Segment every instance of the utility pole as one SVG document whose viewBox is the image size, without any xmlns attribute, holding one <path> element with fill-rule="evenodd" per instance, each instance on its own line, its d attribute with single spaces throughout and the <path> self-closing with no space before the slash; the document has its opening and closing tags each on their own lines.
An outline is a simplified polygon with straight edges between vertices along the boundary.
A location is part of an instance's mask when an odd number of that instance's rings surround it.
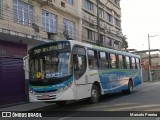
<svg viewBox="0 0 160 120">
<path fill-rule="evenodd" d="M 148 50 L 149 54 L 148 59 L 148 71 L 149 81 L 152 81 L 151 68 L 151 61 L 150 48 L 150 37 L 148 33 Z"/>
<path fill-rule="evenodd" d="M 98 37 L 97 44 L 100 45 L 100 26 L 99 13 L 99 2 L 101 1 L 97 0 L 96 0 L 97 4 L 97 28 L 98 36 L 97 34 Z"/>
<path fill-rule="evenodd" d="M 160 35 L 158 35 L 150 36 L 148 33 L 148 50 L 149 54 L 148 59 L 148 71 L 149 81 L 152 81 L 151 66 L 151 61 L 150 48 L 150 37 L 155 37 Z"/>
<path fill-rule="evenodd" d="M 96 0 L 97 4 L 97 28 L 98 36 L 97 34 L 98 38 L 97 43 L 98 45 L 102 45 L 101 44 L 100 41 L 101 43 L 100 38 L 100 21 L 99 16 L 100 12 L 99 8 L 100 0 Z M 107 0 L 106 4 L 104 5 L 102 9 L 108 4 L 109 0 Z"/>
</svg>

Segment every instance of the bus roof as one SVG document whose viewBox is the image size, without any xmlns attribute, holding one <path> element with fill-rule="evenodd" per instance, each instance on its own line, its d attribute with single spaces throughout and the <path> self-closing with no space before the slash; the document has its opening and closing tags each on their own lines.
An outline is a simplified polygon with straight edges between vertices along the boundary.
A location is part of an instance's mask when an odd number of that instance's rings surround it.
<svg viewBox="0 0 160 120">
<path fill-rule="evenodd" d="M 117 54 L 125 55 L 129 56 L 136 57 L 140 58 L 140 56 L 135 54 L 124 51 L 121 51 L 108 48 L 95 45 L 87 44 L 89 43 L 84 43 L 72 40 L 69 40 L 71 43 L 80 45 L 84 46 L 88 48 L 99 50 L 107 52 L 109 52 Z"/>
<path fill-rule="evenodd" d="M 34 47 L 30 49 L 30 50 L 44 46 L 55 43 L 62 42 L 70 42 L 72 46 L 76 44 L 78 45 L 85 46 L 83 47 L 94 49 L 103 51 L 107 52 L 111 52 L 112 53 L 124 55 L 136 57 L 140 58 L 140 56 L 132 53 L 130 53 L 123 51 L 116 50 L 112 49 L 99 46 L 95 45 L 87 44 L 89 43 L 84 43 L 74 40 L 58 40 L 56 41 L 50 42 L 41 44 Z"/>
</svg>

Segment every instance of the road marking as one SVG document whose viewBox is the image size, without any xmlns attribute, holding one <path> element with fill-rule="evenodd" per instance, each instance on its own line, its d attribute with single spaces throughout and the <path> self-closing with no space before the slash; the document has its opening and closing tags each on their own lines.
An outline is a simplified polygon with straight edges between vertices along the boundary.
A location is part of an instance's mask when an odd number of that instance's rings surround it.
<svg viewBox="0 0 160 120">
<path fill-rule="evenodd" d="M 78 112 L 73 114 L 72 114 L 66 117 L 61 118 L 58 120 L 64 120 L 69 118 L 78 114 L 81 114 Z"/>
<path fill-rule="evenodd" d="M 120 100 L 126 98 L 126 100 L 128 96 L 129 97 L 133 95 L 138 94 L 151 89 L 153 88 L 160 87 L 160 85 L 157 86 L 155 86 L 147 88 L 137 92 L 138 93 L 129 94 L 131 95 L 123 96 L 121 97 L 108 102 L 107 104 L 109 104 Z M 88 109 L 97 108 L 102 108 L 109 107 L 113 107 L 116 105 L 104 105 L 104 103 L 100 103 L 95 106 L 87 106 L 87 109 L 85 105 L 84 107 L 79 109 L 80 111 L 82 108 L 83 111 Z M 131 104 L 129 105 L 134 104 L 138 104 L 136 103 L 128 103 L 128 105 Z M 153 83 L 151 84 L 156 84 L 157 85 L 157 82 Z M 149 86 L 147 85 L 149 84 L 145 83 L 146 86 Z M 149 85 L 151 85 L 150 83 Z M 126 102 L 126 104 L 127 104 L 127 103 Z"/>
<path fill-rule="evenodd" d="M 110 103 L 112 103 L 120 100 L 131 96 L 137 94 L 138 94 L 151 89 L 153 88 L 160 87 L 160 85 L 156 86 L 155 86 L 148 88 L 144 89 L 141 91 L 136 92 L 138 93 L 131 94 L 127 96 L 124 96 L 120 98 L 110 101 Z"/>
<path fill-rule="evenodd" d="M 127 110 L 137 108 L 144 108 L 155 107 L 160 106 L 160 104 L 155 104 L 153 105 L 143 105 L 137 106 L 125 107 L 117 108 L 113 108 L 105 110 L 103 111 L 116 111 Z"/>
<path fill-rule="evenodd" d="M 142 110 L 145 111 L 158 111 L 159 113 L 160 109 L 160 108 L 155 108 L 147 110 Z"/>
<path fill-rule="evenodd" d="M 86 107 L 78 109 L 79 110 L 85 111 L 85 110 L 89 109 L 102 108 L 107 108 L 112 107 L 121 106 L 134 105 L 139 105 L 136 103 L 125 103 L 121 104 L 109 105 L 100 104 L 98 105 L 85 108 Z"/>
</svg>

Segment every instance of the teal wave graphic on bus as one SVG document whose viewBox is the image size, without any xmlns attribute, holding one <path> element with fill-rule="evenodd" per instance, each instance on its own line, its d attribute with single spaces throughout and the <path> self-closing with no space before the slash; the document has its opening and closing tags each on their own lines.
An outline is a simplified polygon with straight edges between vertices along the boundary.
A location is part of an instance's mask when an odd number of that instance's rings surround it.
<svg viewBox="0 0 160 120">
<path fill-rule="evenodd" d="M 97 73 L 91 74 L 91 76 L 98 74 L 99 74 L 100 81 L 102 84 L 101 83 L 104 93 L 110 92 L 110 94 L 112 90 L 112 92 L 119 91 L 122 89 L 127 89 L 128 79 L 131 78 L 132 78 L 133 82 L 133 85 L 136 86 L 140 84 L 141 84 L 141 71 L 139 70 L 140 71 L 134 70 L 115 70 L 111 69 L 113 70 L 101 71 L 101 70 Z"/>
<path fill-rule="evenodd" d="M 72 84 L 73 80 L 73 76 L 71 76 L 68 80 L 58 84 L 47 86 L 35 86 L 29 85 L 29 89 L 33 91 L 33 92 L 37 92 L 46 91 L 47 92 L 48 91 L 55 90 L 63 88 L 67 86 L 70 86 Z"/>
</svg>

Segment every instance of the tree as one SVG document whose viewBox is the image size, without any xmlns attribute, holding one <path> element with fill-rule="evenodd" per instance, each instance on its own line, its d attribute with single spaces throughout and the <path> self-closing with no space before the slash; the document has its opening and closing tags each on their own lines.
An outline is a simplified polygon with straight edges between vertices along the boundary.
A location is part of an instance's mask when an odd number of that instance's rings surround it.
<svg viewBox="0 0 160 120">
<path fill-rule="evenodd" d="M 122 38 L 122 48 L 124 48 L 126 50 L 128 47 L 128 43 L 126 35 L 125 34 Z"/>
</svg>

